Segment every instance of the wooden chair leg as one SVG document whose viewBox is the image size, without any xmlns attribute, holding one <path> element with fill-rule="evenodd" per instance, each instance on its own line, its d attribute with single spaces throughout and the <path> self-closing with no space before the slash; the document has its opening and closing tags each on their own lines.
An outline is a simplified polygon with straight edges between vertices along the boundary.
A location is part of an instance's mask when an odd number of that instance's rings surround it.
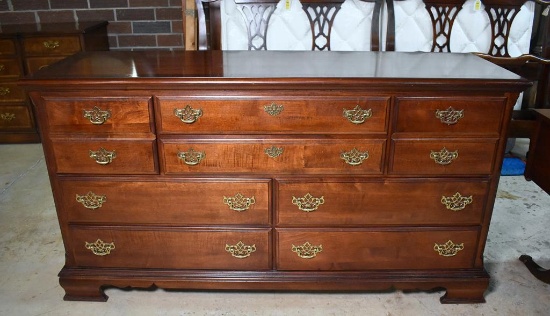
<svg viewBox="0 0 550 316">
<path fill-rule="evenodd" d="M 538 279 L 547 284 L 550 284 L 550 270 L 547 270 L 536 264 L 530 256 L 526 255 L 521 255 L 519 259 L 519 260 L 523 262 L 530 272 Z"/>
</svg>

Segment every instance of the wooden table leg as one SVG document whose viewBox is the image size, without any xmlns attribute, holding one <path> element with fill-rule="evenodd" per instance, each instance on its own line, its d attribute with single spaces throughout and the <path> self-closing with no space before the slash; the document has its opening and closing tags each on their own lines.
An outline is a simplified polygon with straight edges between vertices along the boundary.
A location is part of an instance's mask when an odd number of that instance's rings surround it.
<svg viewBox="0 0 550 316">
<path fill-rule="evenodd" d="M 545 283 L 550 284 L 550 270 L 547 270 L 536 264 L 530 256 L 526 255 L 521 255 L 519 259 L 519 260 L 523 262 L 530 272 L 538 279 L 544 282 Z"/>
</svg>

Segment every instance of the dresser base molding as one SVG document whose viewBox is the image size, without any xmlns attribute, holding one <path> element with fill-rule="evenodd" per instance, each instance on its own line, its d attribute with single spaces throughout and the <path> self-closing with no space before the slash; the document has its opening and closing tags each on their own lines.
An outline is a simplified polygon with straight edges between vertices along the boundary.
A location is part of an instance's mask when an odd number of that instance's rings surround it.
<svg viewBox="0 0 550 316">
<path fill-rule="evenodd" d="M 64 267 L 59 274 L 60 284 L 65 290 L 64 301 L 92 301 L 105 302 L 109 298 L 103 291 L 108 288 L 135 289 L 198 290 L 287 291 L 336 292 L 357 291 L 375 291 L 382 292 L 400 290 L 405 292 L 446 290 L 445 295 L 440 298 L 440 302 L 446 304 L 485 303 L 484 294 L 489 284 L 489 275 L 485 270 L 469 269 L 454 271 L 415 271 L 327 272 L 314 272 L 242 271 L 201 271 L 179 270 L 142 270 L 120 269 L 81 269 Z"/>
</svg>

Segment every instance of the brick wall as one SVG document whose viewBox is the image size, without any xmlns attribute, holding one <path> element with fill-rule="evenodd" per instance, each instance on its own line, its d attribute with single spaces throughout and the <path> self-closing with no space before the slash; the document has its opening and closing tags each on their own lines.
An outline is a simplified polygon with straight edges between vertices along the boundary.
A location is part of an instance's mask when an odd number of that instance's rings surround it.
<svg viewBox="0 0 550 316">
<path fill-rule="evenodd" d="M 112 50 L 132 49 L 150 49 L 154 48 L 167 49 L 183 49 L 182 0 L 0 0 L 0 31 L 2 25 L 34 23 L 91 21 L 104 20 L 109 21 L 108 29 L 110 46 Z"/>
</svg>

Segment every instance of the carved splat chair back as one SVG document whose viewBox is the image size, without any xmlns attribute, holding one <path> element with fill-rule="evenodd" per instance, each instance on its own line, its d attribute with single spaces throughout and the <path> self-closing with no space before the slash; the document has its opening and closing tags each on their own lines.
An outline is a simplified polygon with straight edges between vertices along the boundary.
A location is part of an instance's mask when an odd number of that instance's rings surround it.
<svg viewBox="0 0 550 316">
<path fill-rule="evenodd" d="M 280 0 L 196 0 L 198 16 L 198 46 L 200 50 L 217 50 L 221 49 L 238 50 L 348 50 L 379 50 L 380 16 L 383 0 Z"/>
</svg>

